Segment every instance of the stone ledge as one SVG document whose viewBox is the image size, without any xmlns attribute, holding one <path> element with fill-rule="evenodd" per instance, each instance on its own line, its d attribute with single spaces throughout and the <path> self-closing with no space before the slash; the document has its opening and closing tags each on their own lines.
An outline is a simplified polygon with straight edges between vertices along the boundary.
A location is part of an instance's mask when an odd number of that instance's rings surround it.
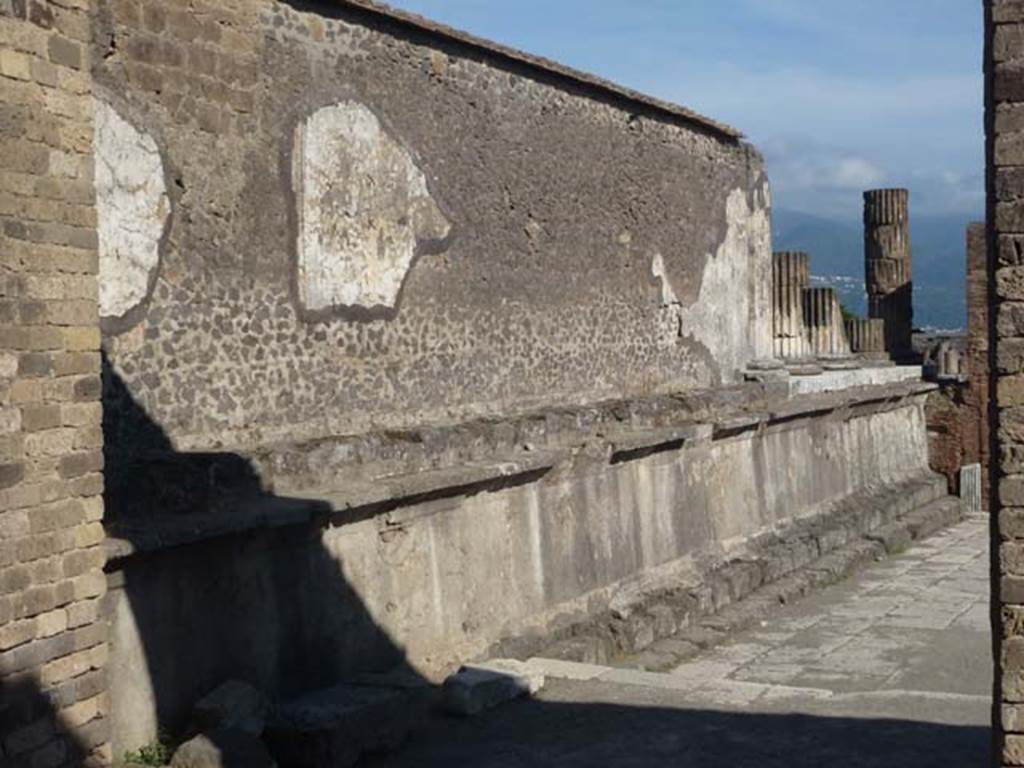
<svg viewBox="0 0 1024 768">
<path fill-rule="evenodd" d="M 209 515 L 157 515 L 137 520 L 118 521 L 107 525 L 107 563 L 141 552 L 158 550 L 259 529 L 274 528 L 313 522 L 318 517 L 326 518 L 338 512 L 366 509 L 372 512 L 381 505 L 410 505 L 440 497 L 463 495 L 481 490 L 493 482 L 528 476 L 547 471 L 560 459 L 560 455 L 550 451 L 540 451 L 511 459 L 384 478 L 339 489 L 310 489 L 306 495 L 238 499 L 228 512 Z"/>
<path fill-rule="evenodd" d="M 167 505 L 142 493 L 132 504 L 143 511 L 106 521 L 108 563 L 134 555 L 262 529 L 314 523 L 340 525 L 387 512 L 396 524 L 415 516 L 435 513 L 424 502 L 473 494 L 507 485 L 536 481 L 558 466 L 570 466 L 582 453 L 609 464 L 633 460 L 693 443 L 726 439 L 795 421 L 838 413 L 847 418 L 897 407 L 936 388 L 932 383 L 906 382 L 789 398 L 777 388 L 760 384 L 586 407 L 547 410 L 505 422 L 488 421 L 395 434 L 389 433 L 337 439 L 336 444 L 278 447 L 276 455 L 255 459 L 265 470 L 258 473 L 245 458 L 230 454 L 185 454 L 161 457 L 149 465 L 152 472 L 166 469 L 166 476 L 147 477 L 142 489 L 166 487 L 180 497 L 175 479 L 187 475 L 191 482 L 215 482 L 218 476 L 241 477 L 246 486 L 239 492 L 232 487 L 202 487 L 195 494 L 195 507 Z M 274 484 L 277 495 L 262 491 L 263 476 L 273 476 L 282 463 L 295 473 Z M 231 472 L 202 471 L 204 459 L 213 467 L 228 466 Z M 320 466 L 319 480 L 298 466 Z M 148 509 L 169 507 L 173 511 L 146 515 Z M 342 455 L 336 462 L 323 458 L 323 453 Z M 492 450 L 497 443 L 504 443 L 504 451 Z M 402 446 L 412 446 L 411 455 L 403 452 Z"/>
<path fill-rule="evenodd" d="M 798 395 L 840 390 L 855 386 L 881 385 L 922 380 L 922 366 L 904 365 L 871 365 L 851 370 L 827 370 L 815 376 L 792 377 L 788 382 L 790 394 Z"/>
<path fill-rule="evenodd" d="M 710 426 L 716 437 L 793 419 L 871 404 L 898 402 L 934 390 L 936 385 L 917 380 L 790 397 L 784 385 L 749 383 L 737 386 L 572 407 L 550 408 L 502 419 L 485 419 L 455 424 L 323 439 L 308 442 L 270 445 L 254 454 L 250 460 L 269 489 L 286 496 L 303 495 L 311 488 L 323 488 L 330 483 L 343 486 L 477 462 L 493 462 L 495 455 L 514 460 L 529 451 L 554 450 L 577 450 L 585 446 L 603 446 L 617 453 L 683 439 L 704 439 L 702 432 Z"/>
</svg>

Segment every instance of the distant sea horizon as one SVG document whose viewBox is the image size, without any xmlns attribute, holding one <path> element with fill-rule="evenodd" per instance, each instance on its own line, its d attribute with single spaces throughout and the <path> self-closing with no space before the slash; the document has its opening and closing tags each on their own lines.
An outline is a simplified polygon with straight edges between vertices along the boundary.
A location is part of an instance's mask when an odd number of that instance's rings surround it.
<svg viewBox="0 0 1024 768">
<path fill-rule="evenodd" d="M 963 333 L 966 328 L 966 230 L 969 223 L 984 217 L 970 212 L 916 216 L 911 211 L 911 234 L 915 328 L 934 333 Z M 841 302 L 847 310 L 862 316 L 867 312 L 863 268 L 863 232 L 858 222 L 834 219 L 784 208 L 773 209 L 774 250 L 801 250 L 810 253 L 810 270 L 815 284 L 836 287 Z"/>
</svg>

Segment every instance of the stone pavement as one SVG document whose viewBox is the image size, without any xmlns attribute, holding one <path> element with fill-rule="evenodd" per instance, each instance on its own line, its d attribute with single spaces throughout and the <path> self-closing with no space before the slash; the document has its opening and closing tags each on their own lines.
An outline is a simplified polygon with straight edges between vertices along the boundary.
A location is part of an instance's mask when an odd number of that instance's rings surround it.
<svg viewBox="0 0 1024 768">
<path fill-rule="evenodd" d="M 890 768 L 913 766 L 970 766 L 987 764 L 992 676 L 988 605 L 988 518 L 977 515 L 920 543 L 902 555 L 871 566 L 853 578 L 782 609 L 765 624 L 664 673 L 536 660 L 550 672 L 545 689 L 533 700 L 520 700 L 470 720 L 434 720 L 413 737 L 403 752 L 370 760 L 367 765 L 410 766 L 472 765 L 505 768 L 532 766 L 680 766 L 684 768 L 845 765 Z"/>
</svg>

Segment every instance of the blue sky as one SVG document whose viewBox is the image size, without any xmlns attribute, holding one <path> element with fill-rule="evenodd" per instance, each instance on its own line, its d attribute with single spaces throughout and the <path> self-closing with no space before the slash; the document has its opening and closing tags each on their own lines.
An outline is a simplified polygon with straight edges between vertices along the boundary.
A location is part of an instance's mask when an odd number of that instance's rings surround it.
<svg viewBox="0 0 1024 768">
<path fill-rule="evenodd" d="M 777 206 L 840 219 L 860 219 L 860 190 L 877 186 L 908 186 L 916 214 L 983 213 L 982 34 L 981 2 L 971 0 L 575 0 L 392 0 L 392 4 L 492 39 L 584 69 L 645 92 L 683 104 L 741 129 L 765 154 Z"/>
</svg>

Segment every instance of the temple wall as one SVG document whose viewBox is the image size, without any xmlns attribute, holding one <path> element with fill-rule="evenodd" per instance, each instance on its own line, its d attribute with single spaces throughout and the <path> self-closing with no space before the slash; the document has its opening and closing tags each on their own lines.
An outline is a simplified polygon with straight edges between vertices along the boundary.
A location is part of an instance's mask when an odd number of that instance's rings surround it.
<svg viewBox="0 0 1024 768">
<path fill-rule="evenodd" d="M 108 428 L 121 446 L 195 451 L 215 446 L 237 448 L 507 413 L 556 403 L 648 394 L 733 382 L 749 359 L 771 357 L 769 194 L 760 156 L 730 130 L 704 119 L 626 96 L 523 58 L 348 3 L 197 2 L 187 10 L 155 0 L 102 0 L 97 13 L 96 99 L 100 125 L 100 293 L 108 371 Z M 165 440 L 156 439 L 137 411 L 159 426 Z"/>
</svg>

